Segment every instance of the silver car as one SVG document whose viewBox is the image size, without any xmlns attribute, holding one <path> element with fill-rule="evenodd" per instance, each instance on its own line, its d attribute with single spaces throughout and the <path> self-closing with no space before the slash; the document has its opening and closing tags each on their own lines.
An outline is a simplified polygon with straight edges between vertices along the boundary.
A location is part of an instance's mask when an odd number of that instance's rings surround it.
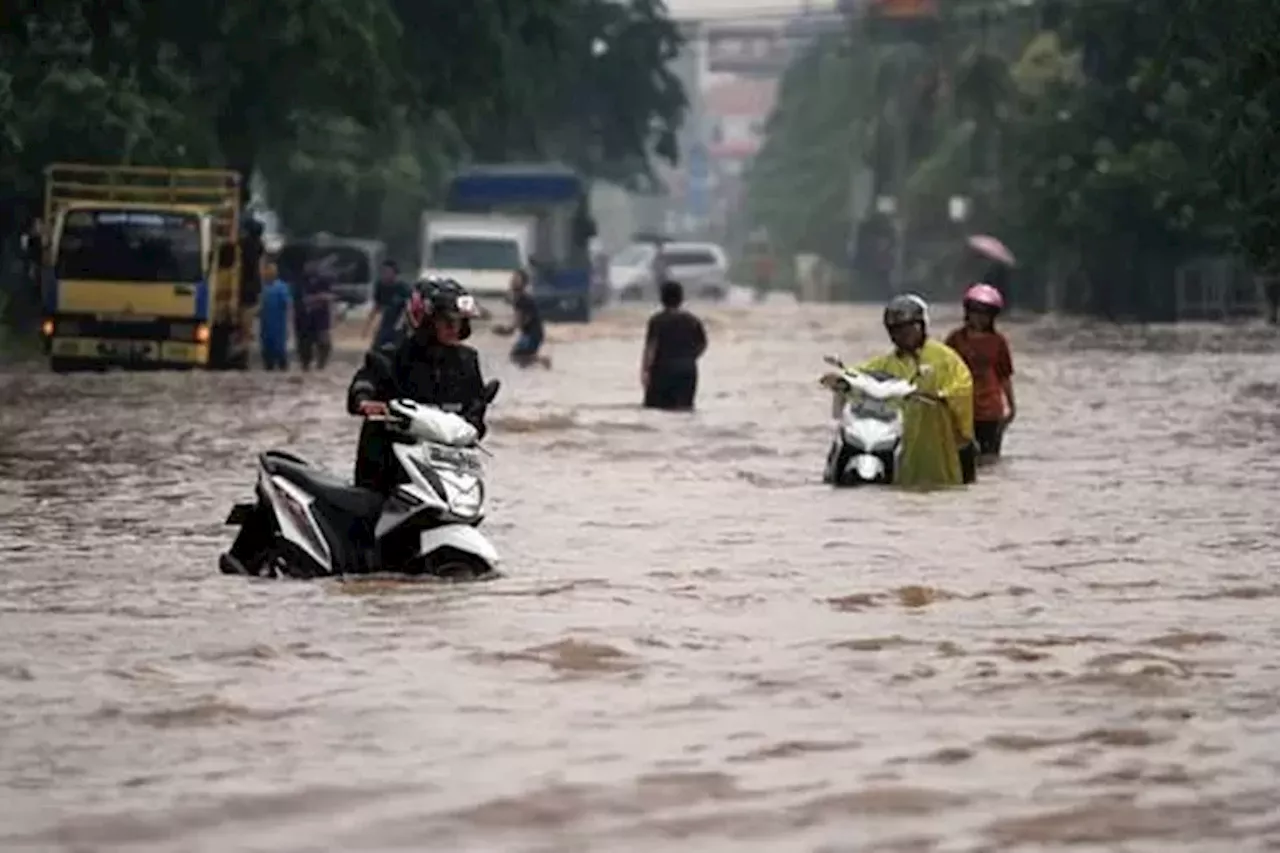
<svg viewBox="0 0 1280 853">
<path fill-rule="evenodd" d="M 686 293 L 690 298 L 721 301 L 728 295 L 728 281 L 729 265 L 727 256 L 720 246 L 713 243 L 673 242 L 662 246 L 661 261 L 667 278 L 680 282 L 684 287 Z"/>
<path fill-rule="evenodd" d="M 651 243 L 633 243 L 614 255 L 609 262 L 608 282 L 613 300 L 625 302 L 634 301 L 651 301 L 656 299 L 656 288 L 654 264 L 657 254 L 657 246 Z"/>
<path fill-rule="evenodd" d="M 611 259 L 609 273 L 610 285 L 614 298 L 619 301 L 657 301 L 657 280 L 660 276 L 681 282 L 690 298 L 720 300 L 726 297 L 728 289 L 728 259 L 722 248 L 715 243 L 685 242 L 669 242 L 659 246 L 654 243 L 633 243 Z"/>
</svg>

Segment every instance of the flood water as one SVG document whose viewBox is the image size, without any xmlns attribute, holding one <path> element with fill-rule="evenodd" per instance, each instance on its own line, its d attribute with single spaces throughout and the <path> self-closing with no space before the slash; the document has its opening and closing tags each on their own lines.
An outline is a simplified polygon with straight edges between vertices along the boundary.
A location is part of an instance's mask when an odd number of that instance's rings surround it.
<svg viewBox="0 0 1280 853">
<path fill-rule="evenodd" d="M 1006 439 L 1007 459 L 965 493 L 834 492 L 820 483 L 830 402 L 816 388 L 823 353 L 870 354 L 887 346 L 873 308 L 785 307 L 707 311 L 712 341 L 697 415 L 665 415 L 636 408 L 640 312 L 619 312 L 589 327 L 553 330 L 554 371 L 520 373 L 503 363 L 504 341 L 480 334 L 487 370 L 506 382 L 492 415 L 489 532 L 509 562 L 509 578 L 468 588 L 371 582 L 263 582 L 219 576 L 215 559 L 230 539 L 221 523 L 231 503 L 250 497 L 256 452 L 286 446 L 346 474 L 358 426 L 342 409 L 351 360 L 320 376 L 120 374 L 62 377 L 12 370 L 0 379 L 0 850 L 235 851 L 910 851 L 1247 851 L 1280 849 L 1280 560 L 1280 361 L 1269 329 L 1154 332 L 1012 327 L 1022 413 Z"/>
</svg>

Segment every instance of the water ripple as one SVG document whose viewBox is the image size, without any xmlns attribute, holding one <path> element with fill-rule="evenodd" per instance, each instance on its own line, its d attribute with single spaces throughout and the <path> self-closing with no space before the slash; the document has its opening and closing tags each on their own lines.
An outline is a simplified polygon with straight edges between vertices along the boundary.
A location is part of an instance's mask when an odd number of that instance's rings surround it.
<svg viewBox="0 0 1280 853">
<path fill-rule="evenodd" d="M 1054 320 L 1013 328 L 1022 415 L 1007 439 L 1008 457 L 966 493 L 832 492 L 819 483 L 828 403 L 813 388 L 826 351 L 857 355 L 885 346 L 875 310 L 780 306 L 712 311 L 700 411 L 676 418 L 639 409 L 634 375 L 644 314 L 624 308 L 585 328 L 553 329 L 554 372 L 512 372 L 499 340 L 478 335 L 486 368 L 506 384 L 491 423 L 492 535 L 512 563 L 512 577 L 490 585 L 446 588 L 379 578 L 311 584 L 249 583 L 215 574 L 227 506 L 249 495 L 256 452 L 283 445 L 346 473 L 359 425 L 342 411 L 349 354 L 324 375 L 0 375 L 0 393 L 25 404 L 0 411 L 0 840 L 4 849 L 604 851 L 643 849 L 933 853 L 1076 849 L 1245 853 L 1280 846 L 1280 670 L 1274 568 L 1280 465 L 1280 364 L 1275 333 L 1258 327 L 1127 330 Z"/>
</svg>

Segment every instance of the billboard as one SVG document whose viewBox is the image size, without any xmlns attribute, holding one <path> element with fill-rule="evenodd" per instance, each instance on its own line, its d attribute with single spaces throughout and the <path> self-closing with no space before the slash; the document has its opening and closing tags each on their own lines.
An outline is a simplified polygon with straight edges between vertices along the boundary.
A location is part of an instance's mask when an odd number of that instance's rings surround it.
<svg viewBox="0 0 1280 853">
<path fill-rule="evenodd" d="M 712 73 L 775 75 L 781 73 L 786 66 L 791 54 L 789 41 L 781 27 L 774 26 L 718 24 L 707 23 L 703 32 L 706 44 L 707 70 Z"/>
<path fill-rule="evenodd" d="M 939 15 L 939 0 L 869 0 L 867 7 L 868 16 L 873 18 L 905 20 L 936 19 Z"/>
<path fill-rule="evenodd" d="M 873 38 L 889 41 L 930 41 L 938 36 L 941 18 L 939 0 L 866 0 L 866 24 L 868 32 Z"/>
</svg>

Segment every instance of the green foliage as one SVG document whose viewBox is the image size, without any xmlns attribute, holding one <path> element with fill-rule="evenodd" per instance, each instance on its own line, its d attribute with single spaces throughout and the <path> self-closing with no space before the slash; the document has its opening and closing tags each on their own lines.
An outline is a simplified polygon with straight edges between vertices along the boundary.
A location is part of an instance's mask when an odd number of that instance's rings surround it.
<svg viewBox="0 0 1280 853">
<path fill-rule="evenodd" d="M 1097 54 L 1089 80 L 1069 77 L 1071 62 L 1064 57 L 1058 64 L 1065 74 L 1035 95 L 1027 93 L 1017 103 L 1011 183 L 1019 192 L 1008 199 L 1017 203 L 1027 222 L 1052 237 L 1102 243 L 1124 240 L 1135 246 L 1163 245 L 1184 254 L 1212 247 L 1224 236 L 1223 206 L 1218 189 L 1204 167 L 1211 154 L 1213 135 L 1196 111 L 1198 106 L 1180 78 L 1160 70 L 1152 60 L 1164 39 L 1164 22 L 1158 16 L 1168 5 L 1144 1 L 1122 7 L 1098 7 L 1080 16 L 1074 47 Z"/>
<path fill-rule="evenodd" d="M 57 160 L 227 166 L 266 176 L 273 206 L 292 229 L 384 237 L 406 246 L 423 206 L 435 199 L 443 176 L 458 160 L 562 157 L 588 172 L 624 180 L 648 175 L 652 155 L 674 159 L 673 139 L 686 105 L 679 83 L 665 68 L 680 42 L 660 0 L 475 0 L 462 4 L 446 0 L 124 0 L 106 4 L 87 0 L 10 0 L 0 16 L 0 178 L 20 197 L 36 199 L 44 164 Z"/>
<path fill-rule="evenodd" d="M 751 220 L 769 230 L 775 248 L 786 254 L 813 253 L 839 258 L 850 230 L 849 191 L 854 164 L 868 157 L 873 116 L 871 109 L 875 80 L 875 58 L 865 53 L 852 53 L 844 37 L 834 35 L 820 38 L 789 67 L 780 82 L 777 107 L 768 124 L 764 143 L 747 176 L 747 204 Z"/>
<path fill-rule="evenodd" d="M 1025 256 L 1042 256 L 1067 246 L 1103 266 L 1115 259 L 1158 254 L 1165 262 L 1239 245 L 1257 262 L 1280 266 L 1280 58 L 1280 19 L 1266 0 L 1131 0 L 1125 3 L 1064 3 L 1061 22 L 1038 32 L 1024 13 L 994 19 L 988 32 L 971 25 L 960 11 L 931 57 L 953 87 L 936 105 L 913 95 L 908 77 L 897 77 L 883 97 L 847 86 L 823 90 L 821 70 L 825 63 L 842 63 L 845 80 L 882 76 L 891 60 L 903 62 L 903 51 L 888 48 L 854 57 L 825 42 L 816 44 L 789 67 L 765 145 L 748 179 L 753 221 L 781 234 L 787 252 L 840 244 L 833 239 L 812 239 L 823 223 L 840 222 L 848 234 L 848 176 L 865 148 L 849 141 L 871 139 L 877 128 L 902 119 L 926 129 L 928 144 L 911 152 L 903 202 L 913 227 L 936 227 L 950 194 L 974 196 L 980 216 L 974 228 L 997 230 Z"/>
<path fill-rule="evenodd" d="M 1183 84 L 1177 98 L 1189 124 L 1199 128 L 1213 142 L 1208 148 L 1206 180 L 1214 182 L 1224 198 L 1232 223 L 1231 235 L 1236 245 L 1259 267 L 1275 269 L 1280 263 L 1280 113 L 1280 57 L 1275 48 L 1280 42 L 1280 23 L 1273 4 L 1257 0 L 1235 0 L 1227 5 L 1196 0 L 1177 0 L 1172 5 L 1176 11 L 1168 37 L 1153 71 Z"/>
</svg>

